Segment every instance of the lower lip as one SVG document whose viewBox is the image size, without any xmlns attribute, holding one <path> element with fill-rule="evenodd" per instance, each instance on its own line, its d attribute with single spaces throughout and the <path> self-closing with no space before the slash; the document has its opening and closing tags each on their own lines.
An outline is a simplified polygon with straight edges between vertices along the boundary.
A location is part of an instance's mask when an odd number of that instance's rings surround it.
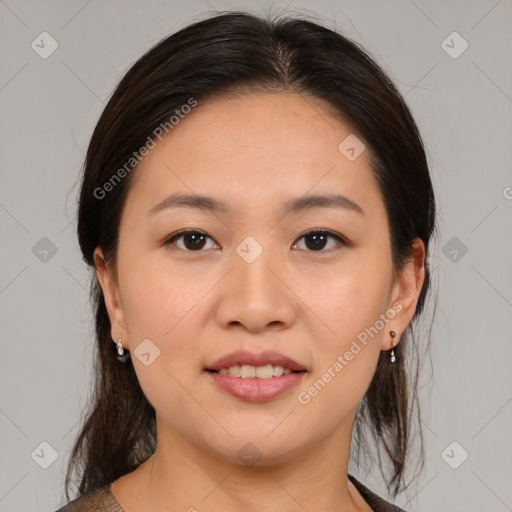
<svg viewBox="0 0 512 512">
<path fill-rule="evenodd" d="M 215 383 L 226 392 L 237 398 L 250 402 L 260 402 L 269 401 L 277 398 L 298 384 L 307 372 L 294 372 L 278 377 L 274 377 L 266 379 L 252 378 L 246 379 L 207 371 Z"/>
</svg>

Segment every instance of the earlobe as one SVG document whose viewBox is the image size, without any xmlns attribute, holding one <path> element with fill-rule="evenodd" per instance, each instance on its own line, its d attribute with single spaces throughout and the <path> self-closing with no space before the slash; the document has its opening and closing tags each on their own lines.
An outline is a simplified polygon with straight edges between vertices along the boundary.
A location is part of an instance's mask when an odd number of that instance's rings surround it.
<svg viewBox="0 0 512 512">
<path fill-rule="evenodd" d="M 106 263 L 102 248 L 96 247 L 94 254 L 94 259 L 97 278 L 103 293 L 107 311 L 109 316 L 111 327 L 111 337 L 116 343 L 121 334 L 123 337 L 123 344 L 127 349 L 126 338 L 127 338 L 123 311 L 119 295 L 119 290 L 111 271 Z"/>
<path fill-rule="evenodd" d="M 413 249 L 411 258 L 407 261 L 394 284 L 392 296 L 393 309 L 397 312 L 393 319 L 390 323 L 391 329 L 397 333 L 403 333 L 406 329 L 415 313 L 417 304 L 425 278 L 425 248 L 421 239 L 417 238 L 413 242 Z M 382 341 L 384 351 L 393 348 L 392 341 L 396 344 L 399 342 L 399 336 L 394 339 L 387 336 Z M 394 306 L 398 303 L 401 306 L 399 310 Z"/>
</svg>

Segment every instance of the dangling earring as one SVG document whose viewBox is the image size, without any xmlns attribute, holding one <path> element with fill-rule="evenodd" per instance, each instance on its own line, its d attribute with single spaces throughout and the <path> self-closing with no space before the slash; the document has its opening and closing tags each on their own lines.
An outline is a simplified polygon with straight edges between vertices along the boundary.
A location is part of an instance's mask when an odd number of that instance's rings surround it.
<svg viewBox="0 0 512 512">
<path fill-rule="evenodd" d="M 121 335 L 119 335 L 118 341 L 116 346 L 117 350 L 119 356 L 122 356 L 124 353 L 124 348 L 123 350 Z"/>
<path fill-rule="evenodd" d="M 130 356 L 129 352 L 124 350 L 122 343 L 121 335 L 119 335 L 118 341 L 116 345 L 117 353 L 118 353 L 117 357 L 118 361 L 122 363 L 126 363 L 126 362 Z"/>
<path fill-rule="evenodd" d="M 395 363 L 396 359 L 396 357 L 394 352 L 394 348 L 396 344 L 394 340 L 394 339 L 396 336 L 396 332 L 392 330 L 391 329 L 390 334 L 391 338 L 393 339 L 392 343 L 392 347 L 393 347 L 391 351 L 390 358 L 391 363 Z"/>
</svg>

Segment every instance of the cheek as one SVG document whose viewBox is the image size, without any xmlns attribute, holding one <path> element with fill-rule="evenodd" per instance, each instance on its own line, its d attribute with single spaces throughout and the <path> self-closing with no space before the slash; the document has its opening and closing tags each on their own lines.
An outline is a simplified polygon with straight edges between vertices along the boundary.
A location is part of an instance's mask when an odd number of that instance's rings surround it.
<svg viewBox="0 0 512 512">
<path fill-rule="evenodd" d="M 388 303 L 389 283 L 388 270 L 382 262 L 360 260 L 333 279 L 322 297 L 317 300 L 312 309 L 319 312 L 322 322 L 329 327 L 325 334 L 318 340 L 315 347 L 316 361 L 314 378 L 319 380 L 317 390 L 311 389 L 309 395 L 322 394 L 323 398 L 318 401 L 341 402 L 350 407 L 355 406 L 364 395 L 372 379 L 381 349 L 381 341 L 387 327 L 386 307 Z"/>
<path fill-rule="evenodd" d="M 389 269 L 382 262 L 366 261 L 362 257 L 356 264 L 347 266 L 335 277 L 330 281 L 329 286 L 322 298 L 315 306 L 317 310 L 322 312 L 322 318 L 332 332 L 329 338 L 331 350 L 335 348 L 341 348 L 376 323 L 381 314 L 385 313 L 389 298 Z"/>
<path fill-rule="evenodd" d="M 214 276 L 200 278 L 201 273 L 190 269 L 170 267 L 170 259 L 161 254 L 125 260 L 124 266 L 119 268 L 126 324 L 133 363 L 142 388 L 151 403 L 160 403 L 179 411 L 183 393 L 179 383 L 189 387 L 191 378 L 202 369 L 201 349 L 199 345 L 200 335 L 205 318 L 204 305 L 207 301 L 205 296 L 218 279 Z M 158 355 L 148 367 L 137 357 L 139 344 L 146 339 L 150 339 L 156 348 L 149 344 L 149 351 Z"/>
<path fill-rule="evenodd" d="M 198 305 L 205 292 L 204 286 L 182 273 L 165 269 L 165 262 L 157 262 L 146 255 L 146 259 L 142 258 L 125 261 L 124 266 L 119 269 L 122 288 L 123 303 L 133 364 L 140 386 L 148 400 L 158 413 L 165 418 L 165 422 L 171 424 L 180 416 L 189 429 L 191 422 L 204 420 L 198 408 L 191 407 L 190 397 L 186 391 L 191 389 L 191 375 L 195 375 L 199 363 L 197 342 L 199 326 L 197 316 Z M 149 362 L 142 357 L 141 342 L 147 339 L 151 340 L 150 344 L 146 343 Z M 188 411 L 186 421 L 181 415 L 184 410 Z"/>
<path fill-rule="evenodd" d="M 374 375 L 381 348 L 382 329 L 373 330 L 381 315 L 384 295 L 373 289 L 374 294 L 370 293 L 361 282 L 353 282 L 351 286 L 344 286 L 341 293 L 333 294 L 332 300 L 325 304 L 325 313 L 324 320 L 332 332 L 319 338 L 315 344 L 315 361 L 314 370 L 307 382 L 299 391 L 297 399 L 311 417 L 324 416 L 326 411 L 331 411 L 325 419 L 325 429 L 334 428 L 345 420 L 356 407 L 364 396 Z"/>
<path fill-rule="evenodd" d="M 182 353 L 174 354 L 172 350 L 166 350 L 149 366 L 145 366 L 135 359 L 133 363 L 139 384 L 146 398 L 155 410 L 160 421 L 185 438 L 195 436 L 195 443 L 204 443 L 203 436 L 197 434 L 198 426 L 208 425 L 211 430 L 215 430 L 216 426 L 208 415 L 210 407 L 205 408 L 193 398 L 198 394 L 186 376 L 190 373 L 187 369 L 187 365 L 182 363 L 185 357 Z M 176 359 L 181 360 L 181 364 L 176 364 Z"/>
<path fill-rule="evenodd" d="M 140 336 L 159 340 L 173 338 L 175 332 L 183 325 L 189 326 L 194 320 L 194 308 L 198 305 L 205 294 L 214 284 L 213 278 L 199 279 L 199 273 L 183 267 L 178 268 L 170 268 L 170 259 L 166 257 L 163 251 L 153 257 L 132 258 L 132 262 L 127 261 L 120 273 L 124 270 L 124 275 L 120 275 L 120 281 L 123 285 L 121 292 L 124 299 L 123 304 L 128 331 Z"/>
</svg>

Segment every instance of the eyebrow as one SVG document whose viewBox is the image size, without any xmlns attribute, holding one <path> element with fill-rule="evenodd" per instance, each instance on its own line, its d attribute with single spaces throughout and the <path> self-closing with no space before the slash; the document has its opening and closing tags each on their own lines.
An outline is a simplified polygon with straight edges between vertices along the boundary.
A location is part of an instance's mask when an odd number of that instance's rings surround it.
<svg viewBox="0 0 512 512">
<path fill-rule="evenodd" d="M 341 208 L 357 212 L 364 215 L 364 211 L 356 202 L 341 194 L 322 194 L 305 196 L 287 201 L 283 206 L 282 213 L 285 215 L 315 208 Z M 214 198 L 202 195 L 198 195 L 180 194 L 176 193 L 168 196 L 162 201 L 148 210 L 147 214 L 154 214 L 168 208 L 178 208 L 183 207 L 222 213 L 229 213 L 229 209 L 226 204 Z"/>
</svg>

